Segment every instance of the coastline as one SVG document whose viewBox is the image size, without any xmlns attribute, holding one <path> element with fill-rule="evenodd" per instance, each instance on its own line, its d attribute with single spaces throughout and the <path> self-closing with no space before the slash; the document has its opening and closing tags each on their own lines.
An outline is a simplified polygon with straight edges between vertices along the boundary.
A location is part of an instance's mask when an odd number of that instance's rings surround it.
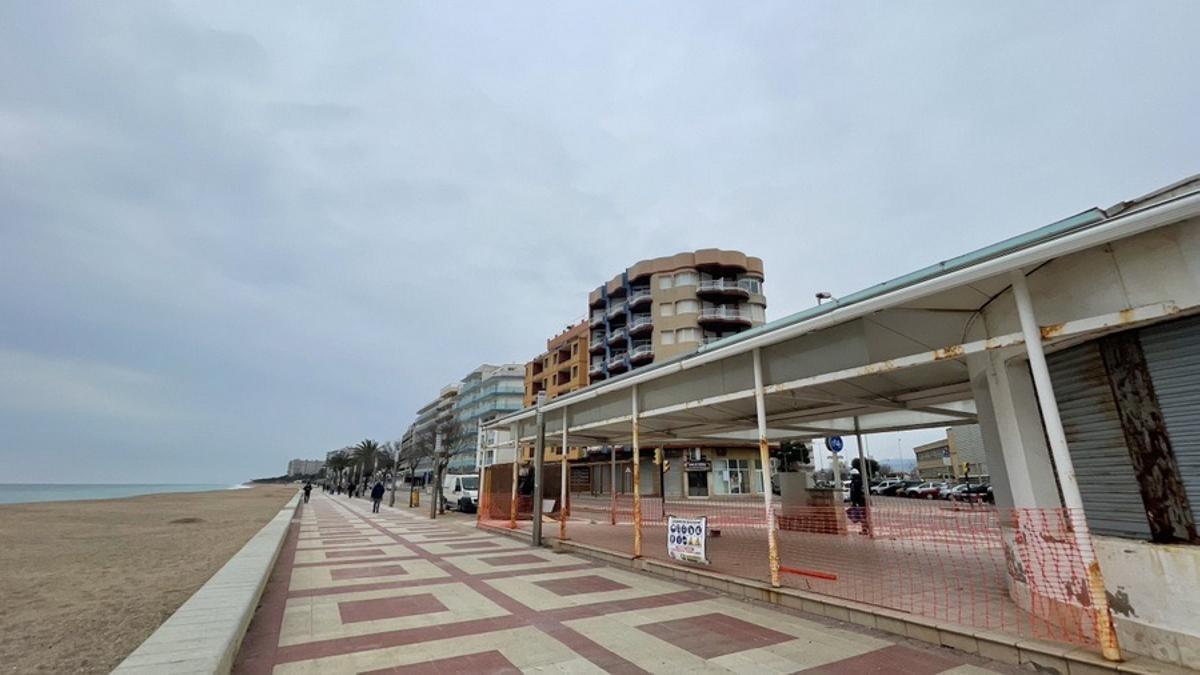
<svg viewBox="0 0 1200 675">
<path fill-rule="evenodd" d="M 0 673 L 61 672 L 107 673 L 128 655 L 271 519 L 295 493 L 295 486 L 265 486 L 248 489 L 156 493 L 123 498 L 0 505 L 0 595 L 6 602 L 0 617 Z"/>
<path fill-rule="evenodd" d="M 90 501 L 125 498 L 153 494 L 165 494 L 207 492 L 243 488 L 246 484 L 236 486 L 220 483 L 0 483 L 0 505 L 74 501 Z"/>
</svg>

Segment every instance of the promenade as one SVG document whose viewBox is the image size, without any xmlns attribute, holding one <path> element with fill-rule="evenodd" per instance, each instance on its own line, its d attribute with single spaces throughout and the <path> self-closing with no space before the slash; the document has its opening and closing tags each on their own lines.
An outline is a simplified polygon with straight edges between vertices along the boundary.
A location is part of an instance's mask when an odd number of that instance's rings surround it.
<svg viewBox="0 0 1200 675">
<path fill-rule="evenodd" d="M 951 673 L 1011 672 L 1013 668 L 955 652 L 906 641 L 867 629 L 733 599 L 693 587 L 603 565 L 476 529 L 473 522 L 457 516 L 430 522 L 424 514 L 388 508 L 372 515 L 369 502 L 318 494 L 300 510 L 237 659 L 234 673 L 390 673 L 641 672 L 868 673 L 872 672 Z"/>
</svg>

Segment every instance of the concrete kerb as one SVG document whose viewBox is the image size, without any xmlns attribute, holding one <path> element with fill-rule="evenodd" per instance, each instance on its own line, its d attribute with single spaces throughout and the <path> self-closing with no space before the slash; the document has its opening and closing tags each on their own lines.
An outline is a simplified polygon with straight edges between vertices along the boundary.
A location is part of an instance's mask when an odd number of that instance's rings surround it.
<svg viewBox="0 0 1200 675">
<path fill-rule="evenodd" d="M 586 557 L 615 566 L 636 570 L 712 589 L 730 595 L 778 605 L 783 607 L 871 628 L 1015 665 L 1032 664 L 1039 669 L 1058 672 L 1064 675 L 1090 675 L 1100 672 L 1183 674 L 1191 671 L 1141 657 L 1135 657 L 1120 663 L 1106 661 L 1093 651 L 1052 642 L 1027 639 L 993 631 L 983 631 L 878 607 L 789 588 L 773 588 L 769 584 L 661 561 L 647 559 L 575 542 L 555 540 L 544 545 L 549 548 Z M 486 531 L 527 541 L 530 533 L 485 525 Z"/>
<path fill-rule="evenodd" d="M 139 675 L 145 673 L 228 673 L 280 552 L 300 501 L 298 492 L 286 505 L 170 617 L 112 672 L 121 675 Z"/>
</svg>

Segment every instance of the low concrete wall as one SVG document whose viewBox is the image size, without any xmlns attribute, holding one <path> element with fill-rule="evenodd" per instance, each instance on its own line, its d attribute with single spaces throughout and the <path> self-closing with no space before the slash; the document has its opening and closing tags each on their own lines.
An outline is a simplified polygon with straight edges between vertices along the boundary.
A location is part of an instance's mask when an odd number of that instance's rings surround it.
<svg viewBox="0 0 1200 675">
<path fill-rule="evenodd" d="M 1094 536 L 1097 556 L 1101 564 L 1120 643 L 1125 650 L 1195 669 L 1200 669 L 1200 546 L 1156 544 L 1104 536 Z"/>
<path fill-rule="evenodd" d="M 299 491 L 278 514 L 243 546 L 240 550 L 166 621 L 112 672 L 121 675 L 140 675 L 152 673 L 193 674 L 228 673 L 250 622 L 285 539 L 300 500 Z"/>
</svg>

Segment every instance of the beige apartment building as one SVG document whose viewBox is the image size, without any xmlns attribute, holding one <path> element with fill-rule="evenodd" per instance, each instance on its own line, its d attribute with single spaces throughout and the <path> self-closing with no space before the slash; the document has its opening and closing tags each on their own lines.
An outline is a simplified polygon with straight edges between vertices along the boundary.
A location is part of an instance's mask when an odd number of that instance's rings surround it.
<svg viewBox="0 0 1200 675">
<path fill-rule="evenodd" d="M 693 252 L 640 261 L 589 294 L 588 324 L 590 328 L 588 374 L 593 383 L 651 363 L 663 361 L 696 350 L 701 346 L 738 333 L 765 322 L 766 301 L 762 286 L 764 277 L 762 260 L 737 251 L 702 249 Z"/>
<path fill-rule="evenodd" d="M 588 372 L 592 384 L 650 364 L 669 360 L 766 322 L 763 260 L 732 250 L 704 249 L 638 262 L 590 293 L 588 300 L 589 351 Z M 764 489 L 764 472 L 757 444 L 731 444 L 719 447 L 662 447 L 663 469 L 653 463 L 653 452 L 643 452 L 641 472 L 642 493 L 697 498 L 760 494 Z M 584 457 L 572 470 L 572 489 L 603 493 L 613 490 L 611 459 L 606 452 Z M 618 493 L 631 491 L 631 458 L 627 448 L 615 449 Z"/>
</svg>

